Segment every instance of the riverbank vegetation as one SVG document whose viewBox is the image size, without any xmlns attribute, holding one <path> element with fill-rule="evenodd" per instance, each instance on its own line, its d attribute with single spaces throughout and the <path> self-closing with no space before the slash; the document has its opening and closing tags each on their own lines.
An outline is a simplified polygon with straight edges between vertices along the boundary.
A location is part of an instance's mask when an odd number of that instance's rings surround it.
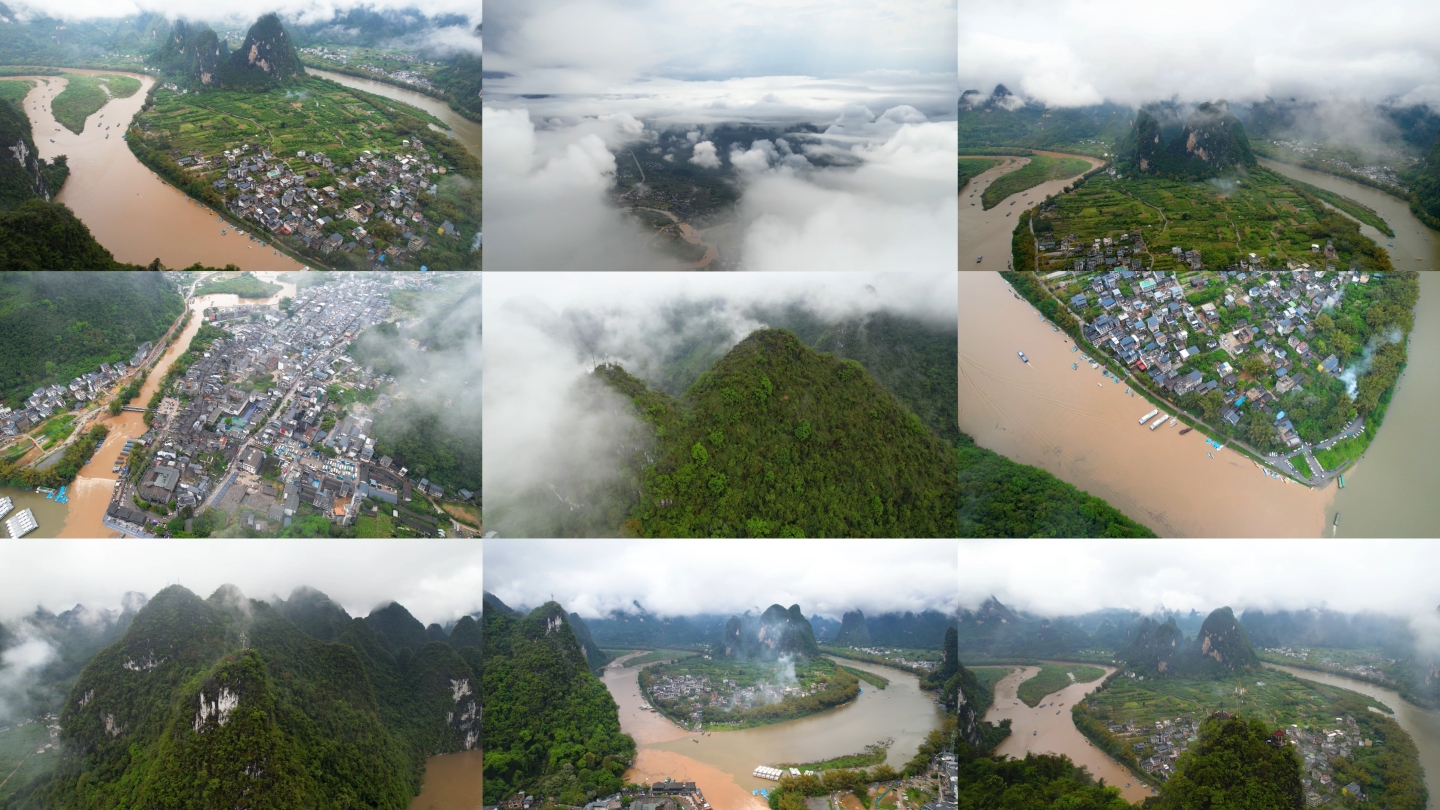
<svg viewBox="0 0 1440 810">
<path fill-rule="evenodd" d="M 1093 682 L 1105 676 L 1105 671 L 1098 667 L 1086 665 L 1062 665 L 1044 664 L 1037 675 L 1022 682 L 1017 691 L 1018 697 L 1027 705 L 1034 708 L 1047 696 L 1073 684 Z"/>
<path fill-rule="evenodd" d="M 42 486 L 55 488 L 72 483 L 88 459 L 108 434 L 108 427 L 96 424 L 81 438 L 74 441 L 66 447 L 60 459 L 48 468 L 43 470 L 32 467 L 22 467 L 17 463 L 0 460 L 0 483 L 19 488 L 31 489 Z"/>
<path fill-rule="evenodd" d="M 1129 518 L 1102 499 L 1091 495 L 1039 468 L 1020 464 L 978 445 L 966 435 L 958 443 L 961 537 L 1155 537 L 1151 530 Z"/>
<path fill-rule="evenodd" d="M 81 133 L 89 116 L 97 112 L 110 100 L 127 98 L 135 94 L 142 86 L 141 80 L 130 76 L 115 74 L 93 75 L 87 74 L 65 73 L 66 86 L 52 101 L 52 112 L 57 122 L 77 134 Z"/>
<path fill-rule="evenodd" d="M 0 80 L 0 100 L 6 101 L 18 106 L 33 88 L 36 83 L 31 80 Z"/>
<path fill-rule="evenodd" d="M 959 157 L 958 162 L 958 187 L 963 190 L 970 180 L 991 168 L 1001 163 L 1001 160 L 987 157 Z"/>
<path fill-rule="evenodd" d="M 1046 182 L 1074 177 L 1091 169 L 1089 161 L 1071 157 L 1057 158 L 1036 154 L 1027 164 L 1016 170 L 1000 176 L 986 188 L 981 197 L 983 209 L 992 209 L 1013 194 L 1022 192 Z"/>
<path fill-rule="evenodd" d="M 624 666 L 631 667 L 660 662 L 682 660 L 700 655 L 694 651 L 670 650 L 654 650 L 633 658 L 627 659 Z M 607 651 L 607 654 L 612 654 L 616 656 L 623 655 L 624 651 Z"/>
<path fill-rule="evenodd" d="M 779 763 L 773 766 L 782 769 L 796 768 L 802 771 L 825 771 L 829 770 L 867 768 L 885 762 L 892 741 L 880 741 L 866 746 L 865 751 L 816 762 L 800 763 Z"/>
<path fill-rule="evenodd" d="M 216 294 L 232 294 L 244 299 L 267 299 L 283 289 L 281 285 L 265 282 L 248 272 L 237 275 L 233 274 L 218 274 L 207 277 L 194 292 L 196 297 Z"/>
<path fill-rule="evenodd" d="M 282 165 L 300 179 L 301 206 L 315 205 L 314 228 L 301 227 L 313 217 L 282 217 L 290 234 L 277 229 L 270 237 L 292 252 L 336 269 L 367 269 L 373 266 L 391 269 L 472 269 L 478 263 L 472 249 L 479 229 L 481 162 L 458 141 L 430 128 L 444 124 L 425 111 L 314 76 L 261 93 L 223 90 L 182 94 L 156 86 L 127 133 L 127 142 L 138 159 L 191 196 L 228 215 L 240 194 L 256 195 L 259 188 L 240 188 L 250 181 L 227 178 L 232 164 L 222 153 L 251 147 L 235 165 L 264 160 L 264 165 L 248 172 L 259 186 L 277 178 Z M 355 205 L 372 204 L 362 221 L 347 219 Z M 323 249 L 320 244 L 333 235 L 341 236 L 339 248 Z M 384 176 L 383 186 L 365 178 L 373 170 Z M 433 165 L 436 173 L 418 172 L 426 164 Z M 213 186 L 222 178 L 228 182 L 223 191 Z M 389 193 L 390 186 L 404 187 L 398 196 Z M 205 163 L 192 163 L 197 151 Z M 424 154 L 412 144 L 420 139 Z"/>
<path fill-rule="evenodd" d="M 1329 190 L 1290 178 L 1291 183 L 1339 210 L 1391 237 L 1395 236 L 1394 232 L 1380 215 L 1374 209 Z"/>
<path fill-rule="evenodd" d="M 882 690 L 886 688 L 889 683 L 889 679 L 869 671 L 859 668 L 840 665 L 840 668 L 862 680 Z"/>
</svg>

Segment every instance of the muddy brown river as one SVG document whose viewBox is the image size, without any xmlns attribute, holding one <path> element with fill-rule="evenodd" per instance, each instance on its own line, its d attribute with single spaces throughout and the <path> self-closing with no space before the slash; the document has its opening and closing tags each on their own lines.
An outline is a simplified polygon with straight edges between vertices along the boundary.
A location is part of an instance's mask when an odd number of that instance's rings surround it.
<svg viewBox="0 0 1440 810">
<path fill-rule="evenodd" d="M 1138 804 L 1156 791 L 1134 778 L 1128 769 L 1091 744 L 1075 727 L 1069 708 L 1100 686 L 1103 678 L 1087 683 L 1076 683 L 1044 697 L 1034 709 L 1018 698 L 1019 685 L 1040 673 L 1039 666 L 1013 667 L 1009 674 L 996 683 L 993 703 L 983 719 L 996 724 L 1006 719 L 1012 720 L 1011 733 L 995 750 L 996 754 L 1022 759 L 1030 752 L 1066 755 L 1077 765 L 1087 768 L 1092 776 L 1120 789 L 1125 800 Z M 1103 666 L 1107 677 L 1116 669 Z"/>
<path fill-rule="evenodd" d="M 620 658 L 603 672 L 603 680 L 619 706 L 621 729 L 635 738 L 639 750 L 635 764 L 625 775 L 626 781 L 663 781 L 665 777 L 697 783 L 715 810 L 763 810 L 766 802 L 749 791 L 760 788 L 773 788 L 777 783 L 752 776 L 755 766 L 785 762 L 813 762 L 863 751 L 866 745 L 894 738 L 886 762 L 899 771 L 930 732 L 943 724 L 943 712 L 930 695 L 919 688 L 917 676 L 891 668 L 847 660 L 843 664 L 881 674 L 890 680 L 884 691 L 862 682 L 862 693 L 855 701 L 825 712 L 790 721 L 741 730 L 698 733 L 684 731 L 655 713 L 642 711 L 637 668 L 624 666 Z"/>
<path fill-rule="evenodd" d="M 71 173 L 55 200 L 68 206 L 84 223 L 95 238 L 120 261 L 144 265 L 158 257 L 167 267 L 178 268 L 198 263 L 219 267 L 231 263 L 247 270 L 300 270 L 301 263 L 236 233 L 232 225 L 217 221 L 218 215 L 160 179 L 133 156 L 121 136 L 142 106 L 154 77 L 125 73 L 142 81 L 142 88 L 128 98 L 111 100 L 89 118 L 79 136 L 56 123 L 50 105 L 67 81 L 62 77 L 32 77 L 37 85 L 25 98 L 24 109 L 32 124 L 34 139 L 41 156 L 47 159 L 66 154 Z M 95 75 L 121 72 L 65 69 L 70 72 Z"/>
<path fill-rule="evenodd" d="M 1012 235 L 1020 212 L 1076 181 L 1075 177 L 1051 181 L 1011 196 L 989 211 L 983 210 L 981 195 L 990 184 L 1004 174 L 1017 170 L 1029 162 L 1028 158 L 1002 157 L 1002 163 L 973 178 L 959 191 L 959 270 L 1009 270 Z M 1102 165 L 1103 160 L 1086 156 L 1046 152 L 1037 153 L 1061 159 L 1067 157 L 1084 159 L 1094 167 Z"/>
<path fill-rule="evenodd" d="M 483 751 L 476 750 L 430 757 L 427 761 L 423 783 L 422 792 L 411 800 L 410 810 L 481 810 L 483 803 Z"/>
</svg>

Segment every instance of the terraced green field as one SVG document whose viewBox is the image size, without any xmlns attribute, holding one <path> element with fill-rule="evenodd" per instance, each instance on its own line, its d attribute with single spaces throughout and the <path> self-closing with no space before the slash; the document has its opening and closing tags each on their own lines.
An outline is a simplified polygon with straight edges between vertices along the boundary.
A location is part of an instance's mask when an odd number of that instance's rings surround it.
<svg viewBox="0 0 1440 810">
<path fill-rule="evenodd" d="M 1009 196 L 1029 189 L 1052 180 L 1064 179 L 1080 175 L 1089 169 L 1091 164 L 1087 161 L 1077 158 L 1057 158 L 1036 154 L 1029 163 L 1017 170 L 1003 175 L 990 184 L 982 195 L 983 208 L 988 210 L 998 205 Z"/>
</svg>

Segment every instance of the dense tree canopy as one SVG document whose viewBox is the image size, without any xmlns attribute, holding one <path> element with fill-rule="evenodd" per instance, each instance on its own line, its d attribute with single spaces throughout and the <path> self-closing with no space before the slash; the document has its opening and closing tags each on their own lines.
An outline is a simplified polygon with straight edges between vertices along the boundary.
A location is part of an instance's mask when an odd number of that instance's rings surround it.
<svg viewBox="0 0 1440 810">
<path fill-rule="evenodd" d="M 580 806 L 597 796 L 616 792 L 624 785 L 620 777 L 636 753 L 634 740 L 620 730 L 617 706 L 602 682 L 593 675 L 562 608 L 553 601 L 520 618 L 487 597 L 483 615 L 485 735 L 485 794 L 496 802 L 520 789 L 543 796 L 545 801 Z"/>
<path fill-rule="evenodd" d="M 617 366 L 602 366 L 595 374 L 629 397 L 657 440 L 656 462 L 641 469 L 642 492 L 623 528 L 627 532 L 645 536 L 874 537 L 953 536 L 956 529 L 955 461 L 941 440 L 865 371 L 860 363 L 814 352 L 789 331 L 766 329 L 751 334 L 697 380 L 679 402 L 647 388 Z"/>
</svg>

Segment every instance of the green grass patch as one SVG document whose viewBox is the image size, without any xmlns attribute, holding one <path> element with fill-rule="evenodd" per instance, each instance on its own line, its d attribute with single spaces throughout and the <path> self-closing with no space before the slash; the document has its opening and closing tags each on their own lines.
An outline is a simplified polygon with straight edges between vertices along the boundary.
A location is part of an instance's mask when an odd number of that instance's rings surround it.
<svg viewBox="0 0 1440 810">
<path fill-rule="evenodd" d="M 998 178 L 982 193 L 982 207 L 987 210 L 999 205 L 1003 200 L 1013 194 L 1019 193 L 1048 181 L 1069 178 L 1083 173 L 1089 169 L 1091 164 L 1087 161 L 1077 158 L 1063 158 L 1057 159 L 1042 155 L 1036 155 L 1023 167 Z"/>
<path fill-rule="evenodd" d="M 140 89 L 142 83 L 133 77 L 116 75 L 90 75 L 66 73 L 67 85 L 53 101 L 52 108 L 55 119 L 63 126 L 77 134 L 82 132 L 87 118 L 99 110 L 111 99 L 129 97 Z"/>
<path fill-rule="evenodd" d="M 211 276 L 198 287 L 195 294 L 199 296 L 215 294 L 234 294 L 241 298 L 261 299 L 268 298 L 282 290 L 283 286 L 262 281 L 252 274 L 219 273 Z"/>
<path fill-rule="evenodd" d="M 695 651 L 668 650 L 655 650 L 628 660 L 625 666 L 636 666 L 664 661 L 681 660 L 698 655 Z"/>
<path fill-rule="evenodd" d="M 889 679 L 874 673 L 858 668 L 840 665 L 841 668 L 853 675 L 873 685 L 882 690 L 886 688 L 889 683 Z"/>
<path fill-rule="evenodd" d="M 975 157 L 959 157 L 958 162 L 958 187 L 963 189 L 970 180 L 1001 162 L 1002 161 L 993 158 Z"/>
<path fill-rule="evenodd" d="M 971 672 L 975 675 L 982 685 L 989 691 L 993 693 L 995 685 L 1013 670 L 1013 667 L 970 667 Z"/>
<path fill-rule="evenodd" d="M 1081 665 L 1043 665 L 1039 674 L 1023 682 L 1018 689 L 1018 697 L 1032 708 L 1038 705 L 1045 697 L 1074 683 L 1088 683 L 1104 676 L 1104 670 L 1098 667 Z"/>
<path fill-rule="evenodd" d="M 34 86 L 35 82 L 26 80 L 2 80 L 0 84 L 0 99 L 6 100 L 16 104 L 22 103 L 24 98 Z"/>
<path fill-rule="evenodd" d="M 1300 475 L 1305 478 L 1310 478 L 1313 474 L 1307 461 L 1303 455 L 1299 455 L 1290 459 L 1292 464 Z"/>
<path fill-rule="evenodd" d="M 1325 450 L 1315 450 L 1313 454 L 1317 462 L 1326 470 L 1332 471 L 1338 469 L 1346 463 L 1363 455 L 1372 439 L 1373 433 L 1369 424 L 1360 435 L 1342 441 Z"/>
<path fill-rule="evenodd" d="M 395 532 L 393 519 L 389 514 L 376 517 L 359 517 L 356 521 L 356 537 L 361 538 L 389 538 L 395 536 Z"/>
<path fill-rule="evenodd" d="M 67 439 L 75 430 L 73 423 L 77 416 L 72 413 L 65 413 L 53 417 L 42 425 L 40 429 L 33 434 L 36 439 L 40 441 L 43 449 L 48 450 Z"/>
</svg>

